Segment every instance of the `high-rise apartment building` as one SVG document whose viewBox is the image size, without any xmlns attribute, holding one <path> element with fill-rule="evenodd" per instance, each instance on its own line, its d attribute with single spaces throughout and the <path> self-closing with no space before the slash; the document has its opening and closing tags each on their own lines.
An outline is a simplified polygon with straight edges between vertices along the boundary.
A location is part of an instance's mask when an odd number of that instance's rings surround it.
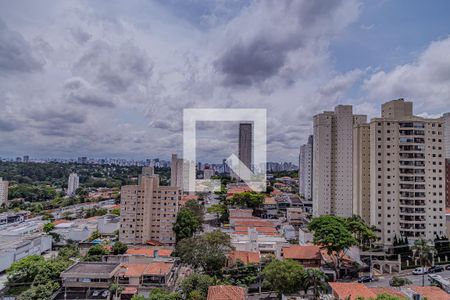
<svg viewBox="0 0 450 300">
<path fill-rule="evenodd" d="M 353 128 L 353 214 L 361 217 L 366 224 L 370 224 L 370 126 L 366 123 L 362 123 L 360 124 L 355 124 Z"/>
<path fill-rule="evenodd" d="M 443 131 L 444 149 L 444 154 L 445 158 L 449 158 L 450 160 L 450 112 L 443 114 L 442 121 L 443 119 Z"/>
<path fill-rule="evenodd" d="M 70 196 L 74 196 L 76 192 L 76 191 L 79 187 L 79 176 L 75 173 L 71 173 L 69 176 L 68 180 L 68 184 L 67 195 Z"/>
<path fill-rule="evenodd" d="M 446 169 L 445 173 L 446 195 L 446 207 L 449 208 L 450 206 L 450 158 L 446 158 L 445 161 L 445 169 Z"/>
<path fill-rule="evenodd" d="M 177 154 L 172 154 L 171 161 L 171 186 L 174 187 L 178 187 L 182 188 L 183 186 L 183 159 L 178 158 Z"/>
<path fill-rule="evenodd" d="M 155 174 L 153 167 L 144 167 L 136 185 L 121 186 L 121 210 L 120 241 L 132 244 L 146 244 L 148 241 L 153 240 L 168 245 L 173 245 L 175 242 L 175 236 L 172 227 L 175 222 L 181 196 L 181 188 L 177 186 L 159 186 L 159 176 Z"/>
<path fill-rule="evenodd" d="M 313 120 L 314 124 L 313 133 L 314 137 L 313 148 L 313 215 L 316 216 L 329 214 L 348 217 L 352 215 L 353 209 L 353 154 L 353 127 L 355 124 L 366 123 L 368 118 L 364 115 L 353 115 L 352 109 L 352 105 L 340 105 L 335 108 L 334 112 L 327 111 L 323 113 L 316 115 Z"/>
<path fill-rule="evenodd" d="M 8 185 L 9 185 L 8 181 L 3 180 L 0 176 L 0 206 L 7 203 L 8 199 Z"/>
<path fill-rule="evenodd" d="M 252 127 L 253 127 L 251 123 L 240 123 L 239 128 L 239 158 L 248 169 L 252 170 L 252 153 L 253 149 L 252 145 L 253 143 L 252 134 Z"/>
<path fill-rule="evenodd" d="M 392 245 L 395 237 L 407 237 L 411 241 L 419 238 L 432 239 L 445 234 L 445 170 L 443 134 L 443 124 L 442 119 L 423 118 L 413 115 L 413 103 L 399 99 L 382 104 L 382 118 L 375 118 L 370 121 L 371 199 L 371 224 L 377 227 L 380 231 L 381 243 L 387 246 Z"/>
<path fill-rule="evenodd" d="M 300 147 L 299 162 L 299 189 L 300 193 L 304 198 L 306 200 L 312 200 L 312 184 L 313 180 L 312 176 L 313 166 L 313 137 L 311 134 L 308 138 L 308 142 Z"/>
</svg>

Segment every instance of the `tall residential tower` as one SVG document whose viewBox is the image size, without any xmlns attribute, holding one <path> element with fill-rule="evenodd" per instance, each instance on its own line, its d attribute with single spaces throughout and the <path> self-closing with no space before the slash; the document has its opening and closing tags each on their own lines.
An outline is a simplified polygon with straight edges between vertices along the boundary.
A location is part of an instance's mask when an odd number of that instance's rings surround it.
<svg viewBox="0 0 450 300">
<path fill-rule="evenodd" d="M 431 240 L 438 236 L 445 236 L 445 170 L 443 134 L 443 123 L 441 118 L 435 119 L 418 117 L 413 115 L 413 103 L 399 99 L 382 104 L 382 118 L 375 118 L 370 121 L 371 201 L 371 224 L 377 227 L 380 231 L 381 243 L 387 246 L 392 245 L 395 237 L 407 237 L 410 241 L 420 238 Z"/>
<path fill-rule="evenodd" d="M 304 198 L 306 200 L 312 200 L 312 184 L 313 180 L 312 176 L 313 166 L 313 137 L 311 134 L 308 138 L 308 142 L 300 147 L 299 162 L 299 189 L 300 193 Z"/>
<path fill-rule="evenodd" d="M 76 191 L 79 187 L 79 176 L 75 173 L 71 173 L 69 176 L 68 180 L 68 184 L 67 195 L 70 196 L 74 196 L 76 192 Z"/>
</svg>

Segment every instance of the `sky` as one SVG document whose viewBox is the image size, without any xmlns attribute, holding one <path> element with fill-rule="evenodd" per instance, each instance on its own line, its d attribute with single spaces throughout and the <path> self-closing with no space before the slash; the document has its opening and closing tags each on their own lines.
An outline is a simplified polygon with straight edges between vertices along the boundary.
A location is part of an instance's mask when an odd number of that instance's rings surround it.
<svg viewBox="0 0 450 300">
<path fill-rule="evenodd" d="M 259 108 L 267 110 L 267 160 L 298 162 L 299 147 L 312 132 L 312 116 L 340 104 L 352 104 L 354 113 L 379 117 L 381 104 L 392 99 L 404 98 L 414 102 L 414 112 L 422 116 L 437 117 L 450 109 L 450 2 L 445 0 L 429 2 L 416 0 L 331 1 L 287 0 L 245 1 L 232 0 L 84 1 L 14 1 L 0 0 L 0 158 L 17 156 L 70 158 L 74 157 L 169 158 L 171 153 L 182 153 L 182 132 L 183 108 Z M 231 122 L 200 122 L 197 126 L 197 159 L 203 161 L 219 162 L 237 150 L 238 125 Z"/>
</svg>

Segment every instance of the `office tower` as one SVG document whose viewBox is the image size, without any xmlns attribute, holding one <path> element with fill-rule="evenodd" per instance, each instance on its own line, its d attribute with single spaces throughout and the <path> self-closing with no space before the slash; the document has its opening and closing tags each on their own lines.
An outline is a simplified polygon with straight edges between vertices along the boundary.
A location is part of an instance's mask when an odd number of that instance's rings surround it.
<svg viewBox="0 0 450 300">
<path fill-rule="evenodd" d="M 304 198 L 306 200 L 312 200 L 312 172 L 313 164 L 312 166 L 313 160 L 313 137 L 311 134 L 308 139 L 308 142 L 300 147 L 299 162 L 299 189 L 300 193 Z"/>
<path fill-rule="evenodd" d="M 380 231 L 380 242 L 385 246 L 392 245 L 395 237 L 408 237 L 409 242 L 422 237 L 431 241 L 437 236 L 445 236 L 445 180 L 442 119 L 423 118 L 413 115 L 413 103 L 399 99 L 382 104 L 382 118 L 375 118 L 370 121 L 371 175 L 371 224 L 377 227 Z"/>
<path fill-rule="evenodd" d="M 22 162 L 22 158 L 20 157 L 16 157 L 16 162 Z"/>
<path fill-rule="evenodd" d="M 252 144 L 252 124 L 250 123 L 240 123 L 239 128 L 239 158 L 248 169 L 252 170 L 252 153 L 253 149 Z"/>
<path fill-rule="evenodd" d="M 70 196 L 74 196 L 76 192 L 76 191 L 79 187 L 79 177 L 76 173 L 72 173 L 69 175 L 68 184 L 67 195 Z"/>
<path fill-rule="evenodd" d="M 175 245 L 175 236 L 172 227 L 176 220 L 181 194 L 181 189 L 177 186 L 159 186 L 159 176 L 155 174 L 153 167 L 144 167 L 136 185 L 121 186 L 121 210 L 120 241 L 132 244 L 146 244 L 149 240 L 157 241 L 164 244 L 171 245 Z"/>
<path fill-rule="evenodd" d="M 450 112 L 446 113 L 445 113 L 442 118 L 443 122 L 443 131 L 444 149 L 444 154 L 445 158 L 449 158 L 450 160 Z"/>
<path fill-rule="evenodd" d="M 225 174 L 229 173 L 228 166 L 226 162 L 226 159 L 223 159 L 222 165 L 223 173 Z"/>
<path fill-rule="evenodd" d="M 313 145 L 313 215 L 317 216 L 330 214 L 347 217 L 351 216 L 353 211 L 353 180 L 352 176 L 353 170 L 353 126 L 356 124 L 366 123 L 368 118 L 364 115 L 353 115 L 351 105 L 340 105 L 335 107 L 334 112 L 327 111 L 314 116 Z"/>
<path fill-rule="evenodd" d="M 28 163 L 29 161 L 29 157 L 30 156 L 27 155 L 23 156 L 23 161 L 24 163 Z"/>
<path fill-rule="evenodd" d="M 370 224 L 370 125 L 366 123 L 362 123 L 360 124 L 355 124 L 353 128 L 353 214 L 361 217 L 366 224 Z"/>
<path fill-rule="evenodd" d="M 8 181 L 3 180 L 0 176 L 0 207 L 4 205 L 5 204 L 7 204 L 8 200 Z"/>
</svg>

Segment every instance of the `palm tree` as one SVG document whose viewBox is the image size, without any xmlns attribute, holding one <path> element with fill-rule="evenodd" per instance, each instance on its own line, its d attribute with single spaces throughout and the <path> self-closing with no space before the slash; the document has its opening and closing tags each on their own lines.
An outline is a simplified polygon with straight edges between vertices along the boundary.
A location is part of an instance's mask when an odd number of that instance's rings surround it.
<svg viewBox="0 0 450 300">
<path fill-rule="evenodd" d="M 319 299 L 320 292 L 328 290 L 326 284 L 327 280 L 327 276 L 321 271 L 317 269 L 307 269 L 305 273 L 304 272 L 303 287 L 305 294 L 306 294 L 311 287 L 313 290 L 314 295 L 316 299 Z"/>
<path fill-rule="evenodd" d="M 418 259 L 423 271 L 425 267 L 431 265 L 432 263 L 433 257 L 436 253 L 434 246 L 424 239 L 420 239 L 416 240 L 412 249 L 413 251 L 413 257 Z M 424 282 L 425 272 L 422 272 L 422 286 L 424 286 Z"/>
</svg>

